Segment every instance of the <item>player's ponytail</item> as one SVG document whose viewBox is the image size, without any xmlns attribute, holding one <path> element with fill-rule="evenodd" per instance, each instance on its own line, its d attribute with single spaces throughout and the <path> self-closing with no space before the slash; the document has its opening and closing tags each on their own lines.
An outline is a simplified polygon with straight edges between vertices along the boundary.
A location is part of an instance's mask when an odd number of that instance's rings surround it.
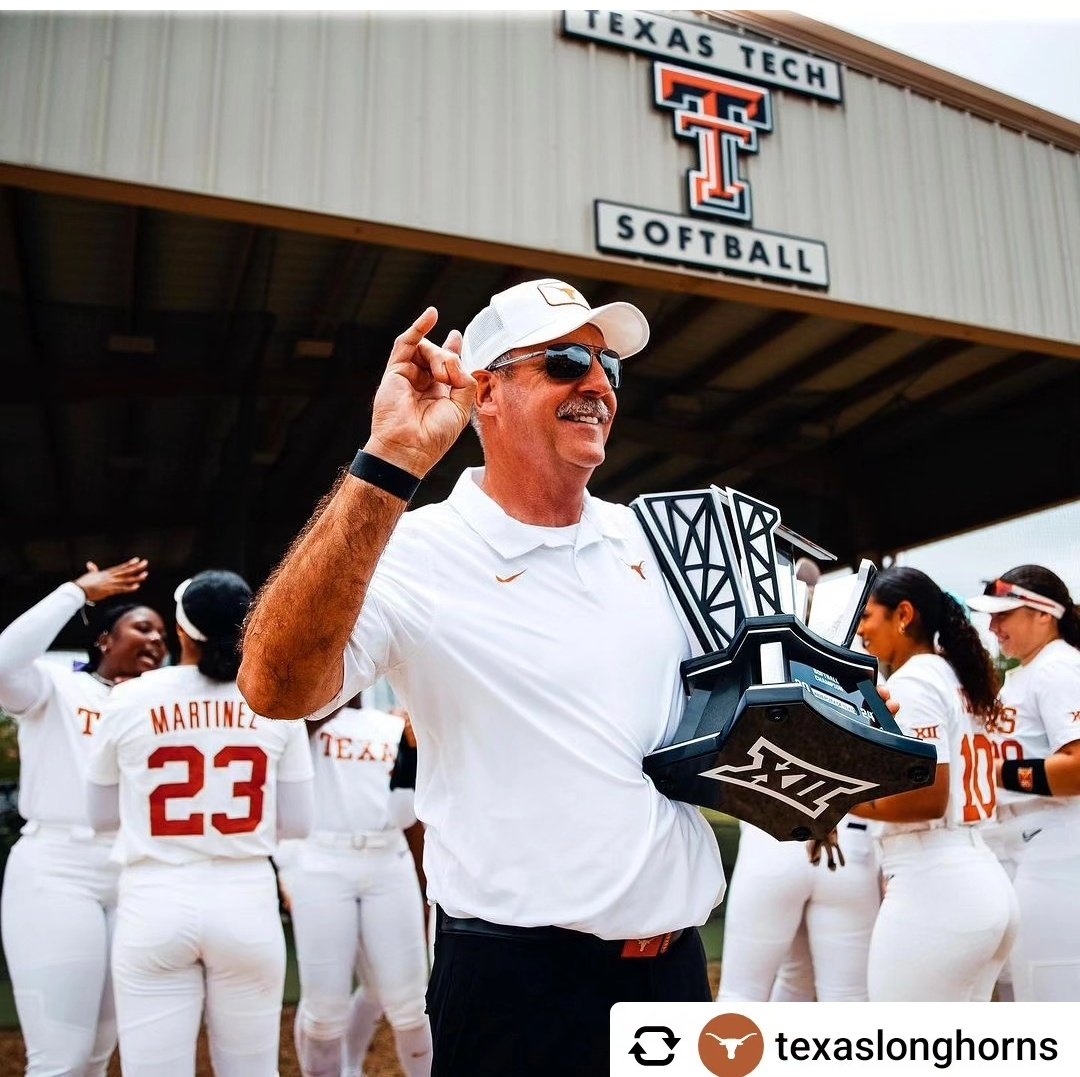
<svg viewBox="0 0 1080 1077">
<path fill-rule="evenodd" d="M 1042 566 L 1029 564 L 1016 567 L 1001 575 L 1000 579 L 1018 585 L 1063 605 L 1066 613 L 1057 621 L 1058 634 L 1067 643 L 1080 650 L 1080 610 L 1072 598 L 1064 581 L 1052 571 Z"/>
<path fill-rule="evenodd" d="M 938 649 L 954 669 L 966 695 L 970 711 L 987 722 L 995 713 L 1000 682 L 992 657 L 983 645 L 976 628 L 970 622 L 965 611 L 952 595 L 942 592 L 941 616 L 938 627 Z"/>
<path fill-rule="evenodd" d="M 999 681 L 992 658 L 982 643 L 978 633 L 957 601 L 943 590 L 926 574 L 915 568 L 894 566 L 877 574 L 870 593 L 874 601 L 893 611 L 904 599 L 912 605 L 915 615 L 908 631 L 915 639 L 928 644 L 950 663 L 959 680 L 972 713 L 986 720 L 995 712 Z"/>
<path fill-rule="evenodd" d="M 235 680 L 241 664 L 240 645 L 241 627 L 252 600 L 252 590 L 245 580 L 236 573 L 225 570 L 205 570 L 179 586 L 176 593 L 177 606 L 176 615 L 178 623 L 190 637 L 200 644 L 198 668 L 208 678 L 222 682 Z"/>
</svg>

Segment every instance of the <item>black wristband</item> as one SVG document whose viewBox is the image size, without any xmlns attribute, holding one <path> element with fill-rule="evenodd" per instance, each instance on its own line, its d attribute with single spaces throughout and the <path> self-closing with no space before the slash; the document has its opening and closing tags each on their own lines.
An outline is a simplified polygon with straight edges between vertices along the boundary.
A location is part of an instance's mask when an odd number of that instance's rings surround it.
<svg viewBox="0 0 1080 1077">
<path fill-rule="evenodd" d="M 420 478 L 374 455 L 361 450 L 357 454 L 349 469 L 350 474 L 407 502 L 413 497 L 421 482 Z"/>
<path fill-rule="evenodd" d="M 1016 759 L 1003 761 L 1001 772 L 1001 786 L 1008 790 L 1028 794 L 1047 796 L 1052 796 L 1045 770 L 1045 759 L 1036 758 L 1034 759 Z"/>
</svg>

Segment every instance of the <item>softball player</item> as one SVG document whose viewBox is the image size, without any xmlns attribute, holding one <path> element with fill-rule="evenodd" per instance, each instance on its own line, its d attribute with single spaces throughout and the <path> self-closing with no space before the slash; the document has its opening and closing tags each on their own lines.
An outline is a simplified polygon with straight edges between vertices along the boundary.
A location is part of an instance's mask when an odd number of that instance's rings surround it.
<svg viewBox="0 0 1080 1077">
<path fill-rule="evenodd" d="M 812 987 L 819 1001 L 866 1001 L 866 973 L 868 948 L 880 901 L 879 878 L 874 846 L 865 822 L 848 818 L 839 827 L 846 864 L 837 871 L 810 862 L 804 843 L 778 841 L 762 830 L 742 821 L 739 846 L 727 897 L 719 999 L 726 1001 L 764 1001 L 776 995 L 777 981 L 804 923 L 812 968 Z M 786 999 L 801 993 L 801 987 L 781 987 L 781 996 Z M 781 983 L 787 984 L 794 969 L 787 971 Z"/>
<path fill-rule="evenodd" d="M 422 900 L 413 859 L 402 829 L 416 818 L 402 815 L 402 798 L 391 793 L 390 780 L 405 726 L 405 718 L 370 708 L 340 708 L 324 723 L 311 723 L 311 753 L 316 775 L 316 825 L 308 839 L 277 864 L 282 885 L 289 898 L 302 989 L 294 1033 L 303 1077 L 337 1077 L 342 1071 L 343 1040 L 346 1035 L 358 939 L 360 978 L 393 1027 L 399 1061 L 406 1077 L 426 1077 L 431 1067 L 431 1038 L 424 1000 L 428 970 Z M 364 1007 L 353 1017 L 367 1019 L 370 1012 Z"/>
<path fill-rule="evenodd" d="M 986 831 L 987 841 L 1013 877 L 1020 908 L 1020 929 L 1010 960 L 1012 992 L 1017 1000 L 1080 1001 L 1080 938 L 1072 910 L 1080 879 L 1080 616 L 1063 580 L 1042 566 L 1024 565 L 1012 569 L 987 585 L 985 594 L 967 600 L 971 609 L 991 613 L 990 627 L 1004 656 L 1020 660 L 1020 665 L 1008 671 L 999 696 L 1000 706 L 990 732 L 999 764 L 998 822 Z"/>
<path fill-rule="evenodd" d="M 235 684 L 239 628 L 252 596 L 247 584 L 233 572 L 207 571 L 184 583 L 176 591 L 181 663 L 117 688 L 105 712 L 89 771 L 91 819 L 104 820 L 117 814 L 120 826 L 114 856 L 123 864 L 112 962 L 124 1077 L 193 1077 L 197 1037 L 204 1009 L 216 1077 L 276 1077 L 286 953 L 271 860 L 277 835 L 300 837 L 310 828 L 313 801 L 311 761 L 302 722 L 271 722 L 251 712 Z"/>
<path fill-rule="evenodd" d="M 991 660 L 959 604 L 919 570 L 895 566 L 877 575 L 858 630 L 864 647 L 891 671 L 886 684 L 901 707 L 896 719 L 907 735 L 934 743 L 939 757 L 934 785 L 855 806 L 853 814 L 878 821 L 885 892 L 871 940 L 868 971 L 870 1001 L 988 1001 L 1016 932 L 1017 902 L 1007 875 L 983 840 L 977 824 L 994 817 L 995 803 L 992 747 L 984 729 L 996 706 L 996 678 Z"/>
<path fill-rule="evenodd" d="M 147 575 L 147 561 L 136 558 L 101 571 L 91 562 L 74 582 L 65 583 L 12 623 L 0 636 L 0 706 L 17 719 L 20 762 L 19 813 L 27 820 L 6 864 L 0 915 L 4 948 L 27 1055 L 27 1075 L 70 1074 L 102 1077 L 116 1043 L 116 1028 L 108 970 L 108 950 L 116 899 L 117 867 L 107 859 L 113 835 L 93 833 L 86 809 L 86 768 L 103 707 L 114 684 L 157 668 L 167 657 L 165 624 L 159 614 L 144 605 L 123 604 L 97 610 L 103 629 L 91 648 L 90 663 L 76 671 L 42 658 L 63 625 L 86 604 L 137 591 Z"/>
</svg>

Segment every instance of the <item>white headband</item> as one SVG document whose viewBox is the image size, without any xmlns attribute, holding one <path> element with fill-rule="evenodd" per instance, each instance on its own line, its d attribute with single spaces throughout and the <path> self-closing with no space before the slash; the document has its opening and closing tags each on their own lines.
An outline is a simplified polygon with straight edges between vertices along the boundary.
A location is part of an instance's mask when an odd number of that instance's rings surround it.
<svg viewBox="0 0 1080 1077">
<path fill-rule="evenodd" d="M 174 593 L 174 598 L 176 602 L 175 619 L 189 637 L 200 642 L 206 642 L 208 637 L 194 626 L 183 609 L 182 597 L 188 587 L 192 583 L 192 578 L 188 578 L 177 587 Z"/>
</svg>

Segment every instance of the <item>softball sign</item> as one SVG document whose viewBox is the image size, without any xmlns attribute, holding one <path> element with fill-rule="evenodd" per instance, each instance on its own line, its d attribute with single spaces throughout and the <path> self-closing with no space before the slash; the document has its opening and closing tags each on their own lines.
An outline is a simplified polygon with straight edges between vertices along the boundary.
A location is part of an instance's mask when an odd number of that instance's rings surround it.
<svg viewBox="0 0 1080 1077">
<path fill-rule="evenodd" d="M 772 85 L 834 103 L 841 102 L 840 72 L 836 63 L 760 43 L 729 32 L 643 12 L 586 10 L 563 12 L 564 35 L 652 55 L 652 95 L 654 106 L 671 114 L 673 136 L 695 144 L 698 163 L 686 173 L 688 216 L 597 199 L 594 203 L 596 246 L 602 251 L 821 288 L 828 287 L 827 251 L 821 241 L 752 229 L 753 191 L 740 166 L 744 156 L 758 154 L 760 145 L 774 131 Z"/>
</svg>

